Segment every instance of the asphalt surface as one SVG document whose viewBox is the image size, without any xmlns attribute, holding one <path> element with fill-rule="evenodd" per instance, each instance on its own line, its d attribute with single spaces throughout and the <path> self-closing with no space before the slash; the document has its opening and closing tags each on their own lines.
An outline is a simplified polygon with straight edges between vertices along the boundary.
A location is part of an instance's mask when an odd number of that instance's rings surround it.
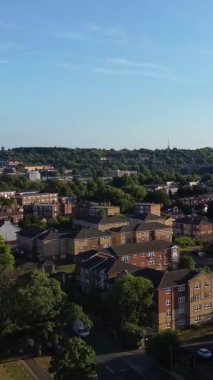
<svg viewBox="0 0 213 380">
<path fill-rule="evenodd" d="M 194 367 L 192 367 L 191 372 L 193 375 L 193 379 L 196 380 L 213 380 L 213 355 L 212 358 L 207 359 L 205 358 L 196 358 L 196 362 Z M 213 354 L 213 341 L 208 341 L 210 342 L 197 342 L 189 344 L 184 345 L 184 346 L 188 351 L 196 356 L 197 352 L 200 348 L 206 348 L 210 350 Z"/>
<path fill-rule="evenodd" d="M 147 355 L 143 352 L 136 350 L 138 351 L 121 352 L 121 353 L 102 355 L 97 357 L 97 361 L 98 375 L 100 380 L 149 380 L 149 374 L 153 367 L 153 362 L 152 358 Z"/>
</svg>

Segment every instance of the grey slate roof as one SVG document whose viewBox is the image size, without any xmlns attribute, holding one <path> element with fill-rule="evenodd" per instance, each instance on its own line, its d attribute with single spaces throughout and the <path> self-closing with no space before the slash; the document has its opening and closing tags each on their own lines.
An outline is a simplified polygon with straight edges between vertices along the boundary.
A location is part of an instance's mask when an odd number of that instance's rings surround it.
<svg viewBox="0 0 213 380">
<path fill-rule="evenodd" d="M 188 224 L 193 225 L 203 225 L 210 224 L 212 223 L 207 220 L 206 220 L 201 217 L 196 215 L 197 216 L 189 216 L 177 218 L 174 223 Z"/>
<path fill-rule="evenodd" d="M 167 249 L 171 247 L 171 243 L 166 241 L 160 240 L 153 240 L 153 241 L 138 243 L 131 243 L 123 245 L 109 247 L 108 250 L 118 256 L 128 255 L 140 253 L 144 252 L 159 251 Z"/>
<path fill-rule="evenodd" d="M 191 271 L 186 269 L 182 269 L 170 271 L 159 271 L 154 269 L 148 268 L 144 268 L 139 270 L 135 273 L 135 275 L 149 279 L 152 281 L 155 289 L 161 289 L 169 287 L 177 286 L 180 284 L 186 283 L 186 282 L 194 277 L 199 273 L 195 270 Z"/>
<path fill-rule="evenodd" d="M 93 216 L 88 216 L 84 218 L 76 218 L 76 224 L 78 220 L 81 221 L 79 220 L 83 221 L 96 224 L 109 224 L 126 222 L 129 223 L 129 221 L 128 219 L 116 216 L 112 216 L 104 217 L 96 216 L 97 215 Z"/>
<path fill-rule="evenodd" d="M 106 251 L 94 251 L 90 251 L 91 257 L 86 259 L 80 263 L 81 267 L 85 268 L 89 270 L 95 270 L 99 271 L 103 270 L 108 273 L 115 274 L 123 272 L 121 271 L 126 271 L 129 273 L 133 273 L 139 270 L 139 268 L 138 267 L 121 261 L 111 254 L 105 250 Z"/>
</svg>

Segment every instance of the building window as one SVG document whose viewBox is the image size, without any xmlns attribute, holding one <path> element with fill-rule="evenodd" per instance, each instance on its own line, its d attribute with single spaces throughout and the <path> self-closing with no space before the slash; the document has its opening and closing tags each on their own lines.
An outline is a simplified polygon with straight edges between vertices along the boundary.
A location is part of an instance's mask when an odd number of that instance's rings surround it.
<svg viewBox="0 0 213 380">
<path fill-rule="evenodd" d="M 171 287 L 167 287 L 169 288 L 166 288 L 166 294 L 170 294 L 171 292 Z"/>
<path fill-rule="evenodd" d="M 178 292 L 186 291 L 185 290 L 185 284 L 181 284 L 183 285 L 179 285 L 178 288 Z"/>
<path fill-rule="evenodd" d="M 184 314 L 185 312 L 185 307 L 181 307 L 177 309 L 177 313 L 180 314 Z"/>
<path fill-rule="evenodd" d="M 199 304 L 200 305 L 195 305 L 194 308 L 195 313 L 196 312 L 201 310 L 201 305 Z"/>
<path fill-rule="evenodd" d="M 193 296 L 193 300 L 196 301 L 198 301 L 200 298 L 201 297 L 200 294 L 197 294 Z"/>
<path fill-rule="evenodd" d="M 204 305 L 204 309 L 210 309 L 212 307 L 212 303 L 205 303 Z"/>
<path fill-rule="evenodd" d="M 149 258 L 153 257 L 151 258 L 155 257 L 155 252 L 148 252 L 147 257 L 151 257 Z"/>
<path fill-rule="evenodd" d="M 177 326 L 181 326 L 185 325 L 185 319 L 182 319 L 178 320 L 177 324 L 179 325 Z"/>
<path fill-rule="evenodd" d="M 171 304 L 171 300 L 168 300 L 167 298 L 166 302 L 166 306 L 172 305 Z"/>
<path fill-rule="evenodd" d="M 198 281 L 194 283 L 194 289 L 200 289 L 200 281 L 199 283 Z"/>
<path fill-rule="evenodd" d="M 150 259 L 149 261 L 148 259 L 148 265 L 154 265 L 155 264 L 155 260 L 154 259 Z"/>
<path fill-rule="evenodd" d="M 200 316 L 196 316 L 194 319 L 195 324 L 196 323 L 200 321 L 201 317 Z"/>
<path fill-rule="evenodd" d="M 127 261 L 128 263 L 128 256 L 123 256 L 122 259 L 122 261 L 126 263 Z"/>
<path fill-rule="evenodd" d="M 211 281 L 207 280 L 205 282 L 205 287 L 209 287 L 210 286 L 210 282 Z"/>
<path fill-rule="evenodd" d="M 168 310 L 166 313 L 166 317 L 170 317 L 171 315 L 171 310 Z"/>
<path fill-rule="evenodd" d="M 167 322 L 166 324 L 166 328 L 171 328 L 171 322 Z"/>
<path fill-rule="evenodd" d="M 178 303 L 184 303 L 185 301 L 185 296 L 181 296 L 183 297 L 178 297 Z"/>
<path fill-rule="evenodd" d="M 212 296 L 211 292 L 208 292 L 204 293 L 204 298 L 210 298 Z"/>
</svg>

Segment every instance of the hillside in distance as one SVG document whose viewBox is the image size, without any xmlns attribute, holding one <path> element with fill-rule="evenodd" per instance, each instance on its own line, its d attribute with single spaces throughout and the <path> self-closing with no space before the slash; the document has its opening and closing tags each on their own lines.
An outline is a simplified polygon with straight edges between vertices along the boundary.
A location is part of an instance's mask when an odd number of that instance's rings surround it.
<svg viewBox="0 0 213 380">
<path fill-rule="evenodd" d="M 25 165 L 29 164 L 42 165 L 52 164 L 56 169 L 64 168 L 68 169 L 87 170 L 96 169 L 105 171 L 118 169 L 123 170 L 136 170 L 140 172 L 147 168 L 152 170 L 169 169 L 188 171 L 192 170 L 196 172 L 212 172 L 213 168 L 213 148 L 208 147 L 193 150 L 185 149 L 170 148 L 161 150 L 159 149 L 151 150 L 142 148 L 133 150 L 124 149 L 120 150 L 111 149 L 107 150 L 106 149 L 86 148 L 88 149 L 78 148 L 73 149 L 62 147 L 19 147 L 6 150 L 3 146 L 0 151 L 0 160 L 17 160 L 21 162 Z"/>
</svg>

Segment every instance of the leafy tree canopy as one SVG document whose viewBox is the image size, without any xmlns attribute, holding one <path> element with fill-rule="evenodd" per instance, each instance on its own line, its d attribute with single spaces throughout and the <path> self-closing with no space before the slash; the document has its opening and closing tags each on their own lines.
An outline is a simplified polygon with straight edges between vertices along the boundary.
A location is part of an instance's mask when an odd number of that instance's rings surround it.
<svg viewBox="0 0 213 380">
<path fill-rule="evenodd" d="M 149 309 L 152 303 L 153 285 L 151 281 L 147 279 L 140 277 L 135 277 L 131 275 L 127 275 L 116 281 L 113 287 L 109 296 L 109 302 L 111 313 L 111 318 L 115 325 L 119 326 L 127 322 L 134 323 L 142 326 L 147 322 L 147 318 L 149 314 Z"/>
<path fill-rule="evenodd" d="M 93 350 L 85 341 L 78 337 L 74 337 L 68 341 L 66 345 L 63 349 L 61 353 L 54 358 L 51 363 L 50 372 L 54 374 L 54 380 L 69 380 L 73 379 L 78 380 L 95 380 L 97 376 L 95 362 L 95 353 Z"/>
</svg>

